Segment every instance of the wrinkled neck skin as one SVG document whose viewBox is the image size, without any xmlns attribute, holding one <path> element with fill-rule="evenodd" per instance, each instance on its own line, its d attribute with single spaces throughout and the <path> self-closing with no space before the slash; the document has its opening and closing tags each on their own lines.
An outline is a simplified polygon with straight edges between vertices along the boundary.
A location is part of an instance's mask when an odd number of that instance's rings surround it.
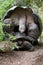
<svg viewBox="0 0 43 65">
<path fill-rule="evenodd" d="M 20 17 L 19 22 L 19 29 L 20 33 L 21 33 L 25 32 L 26 28 L 26 18 L 27 17 L 24 16 Z"/>
</svg>

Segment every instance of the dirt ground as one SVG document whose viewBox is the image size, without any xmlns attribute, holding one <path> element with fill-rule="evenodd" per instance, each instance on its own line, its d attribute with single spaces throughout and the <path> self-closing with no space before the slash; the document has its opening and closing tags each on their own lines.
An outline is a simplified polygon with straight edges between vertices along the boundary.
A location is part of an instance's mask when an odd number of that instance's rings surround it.
<svg viewBox="0 0 43 65">
<path fill-rule="evenodd" d="M 29 51 L 13 51 L 13 52 L 9 52 L 9 53 L 0 53 L 0 65 L 43 65 L 43 48 L 41 47 L 41 48 L 38 48 L 36 46 L 35 51 L 32 52 L 29 52 Z M 37 49 L 36 48 L 37 48 Z"/>
</svg>

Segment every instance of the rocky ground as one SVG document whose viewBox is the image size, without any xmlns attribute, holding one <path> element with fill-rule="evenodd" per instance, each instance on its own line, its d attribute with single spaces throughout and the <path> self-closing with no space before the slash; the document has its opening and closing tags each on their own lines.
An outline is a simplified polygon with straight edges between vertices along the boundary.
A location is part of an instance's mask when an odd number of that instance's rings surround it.
<svg viewBox="0 0 43 65">
<path fill-rule="evenodd" d="M 0 65 L 43 65 L 43 48 L 41 47 L 42 48 L 38 47 L 35 47 L 35 51 L 31 52 L 27 51 L 15 51 L 7 53 L 0 53 Z M 36 48 L 37 48 L 37 49 L 36 50 Z"/>
</svg>

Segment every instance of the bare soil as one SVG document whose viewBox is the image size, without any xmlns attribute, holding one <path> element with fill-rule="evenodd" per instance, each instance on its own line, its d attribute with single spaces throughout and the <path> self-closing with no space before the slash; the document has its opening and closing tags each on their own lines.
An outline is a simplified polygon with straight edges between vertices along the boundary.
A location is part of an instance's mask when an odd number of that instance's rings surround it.
<svg viewBox="0 0 43 65">
<path fill-rule="evenodd" d="M 43 65 L 43 48 L 41 47 L 35 47 L 35 51 L 30 52 L 28 51 L 15 51 L 7 53 L 0 53 L 0 65 Z M 37 48 L 37 49 L 36 50 L 36 48 Z"/>
</svg>

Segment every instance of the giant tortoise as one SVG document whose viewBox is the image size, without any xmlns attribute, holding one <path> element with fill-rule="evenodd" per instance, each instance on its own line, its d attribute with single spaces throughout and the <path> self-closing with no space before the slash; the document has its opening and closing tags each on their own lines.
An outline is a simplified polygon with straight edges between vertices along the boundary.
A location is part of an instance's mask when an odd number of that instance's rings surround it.
<svg viewBox="0 0 43 65">
<path fill-rule="evenodd" d="M 15 6 L 9 9 L 6 13 L 3 20 L 4 20 L 4 23 L 5 25 L 3 25 L 3 30 L 6 35 L 7 33 L 17 37 L 16 41 L 17 41 L 19 46 L 20 46 L 20 48 L 26 48 L 26 49 L 29 49 L 30 47 L 33 48 L 33 46 L 32 45 L 35 44 L 36 41 L 37 41 L 38 38 L 39 38 L 39 36 L 41 35 L 41 32 L 42 32 L 42 24 L 41 21 L 38 15 L 33 12 L 31 8 L 23 7 L 21 5 L 19 8 L 18 6 Z M 13 43 L 15 40 L 13 40 Z M 8 25 L 6 26 L 6 25 Z M 9 25 L 10 25 L 10 26 Z M 7 37 L 7 36 L 6 36 Z"/>
</svg>

